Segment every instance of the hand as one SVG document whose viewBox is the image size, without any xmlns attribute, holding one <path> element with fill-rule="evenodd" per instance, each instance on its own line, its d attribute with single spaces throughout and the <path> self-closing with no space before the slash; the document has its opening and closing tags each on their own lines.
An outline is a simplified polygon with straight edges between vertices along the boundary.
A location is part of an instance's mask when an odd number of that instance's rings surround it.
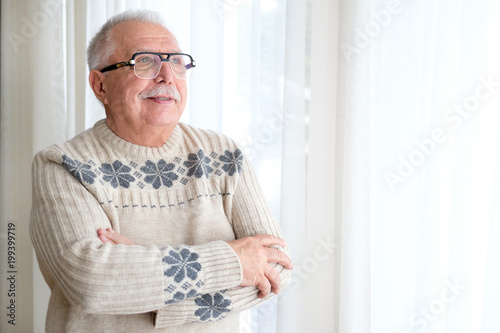
<svg viewBox="0 0 500 333">
<path fill-rule="evenodd" d="M 134 245 L 134 243 L 128 238 L 124 236 L 110 228 L 106 228 L 108 229 L 98 229 L 97 232 L 98 236 L 101 241 L 105 243 L 108 242 L 114 245 L 122 244 L 127 245 Z"/>
<path fill-rule="evenodd" d="M 286 247 L 286 242 L 282 239 L 269 235 L 257 235 L 255 236 L 247 237 L 228 242 L 239 258 L 242 266 L 243 274 L 243 278 L 240 286 L 256 286 L 260 290 L 258 297 L 263 298 L 267 296 L 270 292 L 279 293 L 281 285 L 281 280 L 278 272 L 268 263 L 277 263 L 288 269 L 292 269 L 293 265 L 290 258 L 284 253 L 278 249 L 269 246 L 278 245 L 282 247 Z"/>
</svg>

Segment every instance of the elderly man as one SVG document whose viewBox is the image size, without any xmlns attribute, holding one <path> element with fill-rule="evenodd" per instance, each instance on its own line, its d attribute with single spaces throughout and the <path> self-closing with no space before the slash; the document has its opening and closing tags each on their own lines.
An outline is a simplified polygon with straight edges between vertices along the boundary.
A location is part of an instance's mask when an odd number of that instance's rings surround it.
<svg viewBox="0 0 500 333">
<path fill-rule="evenodd" d="M 289 271 L 292 267 L 280 229 L 272 217 L 250 165 L 236 144 L 226 136 L 179 123 L 187 98 L 186 80 L 195 65 L 190 55 L 182 53 L 177 41 L 155 13 L 129 11 L 111 18 L 93 39 L 88 48 L 90 86 L 105 108 L 106 118 L 66 143 L 52 146 L 36 155 L 33 164 L 33 203 L 30 232 L 41 270 L 52 291 L 46 321 L 46 332 L 238 332 L 238 312 L 256 305 L 277 293 L 289 279 Z"/>
</svg>

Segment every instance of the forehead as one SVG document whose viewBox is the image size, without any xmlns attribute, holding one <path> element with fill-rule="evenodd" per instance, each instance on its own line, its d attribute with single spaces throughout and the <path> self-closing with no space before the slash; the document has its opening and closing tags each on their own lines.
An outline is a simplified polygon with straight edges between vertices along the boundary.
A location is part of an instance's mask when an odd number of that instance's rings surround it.
<svg viewBox="0 0 500 333">
<path fill-rule="evenodd" d="M 180 48 L 174 35 L 167 29 L 163 26 L 149 23 L 129 21 L 127 22 L 123 22 L 115 26 L 112 31 L 112 37 L 116 45 L 116 55 L 129 57 L 134 53 L 141 51 L 166 52 L 179 52 Z"/>
</svg>

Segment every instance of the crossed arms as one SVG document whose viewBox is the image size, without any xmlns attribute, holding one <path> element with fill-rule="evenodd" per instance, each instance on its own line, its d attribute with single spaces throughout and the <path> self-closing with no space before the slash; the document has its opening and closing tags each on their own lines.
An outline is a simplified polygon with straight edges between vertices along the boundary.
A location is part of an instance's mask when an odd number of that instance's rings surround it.
<svg viewBox="0 0 500 333">
<path fill-rule="evenodd" d="M 197 303 L 194 296 L 201 294 L 213 299 L 222 296 L 229 299 L 231 304 L 229 311 L 233 312 L 246 309 L 269 297 L 271 292 L 277 293 L 288 278 L 292 264 L 287 255 L 274 247 L 286 248 L 276 225 L 253 229 L 242 226 L 235 226 L 236 240 L 227 242 L 218 241 L 177 249 L 166 247 L 133 245 L 131 240 L 123 240 L 121 235 L 111 231 L 112 225 L 108 215 L 90 191 L 60 164 L 60 152 L 52 150 L 35 156 L 33 171 L 34 198 L 30 231 L 41 269 L 51 289 L 57 286 L 70 304 L 88 313 L 103 314 L 128 314 L 158 311 L 155 327 L 205 320 L 203 316 L 195 315 Z M 166 296 L 165 289 L 166 285 L 164 273 L 168 270 L 164 259 L 172 251 L 182 252 L 185 248 L 198 255 L 202 274 L 199 278 L 202 282 L 196 294 L 181 300 Z M 268 231 L 274 235 L 255 235 Z M 263 231 L 252 234 L 252 230 Z M 228 267 L 225 271 L 219 267 Z"/>
</svg>

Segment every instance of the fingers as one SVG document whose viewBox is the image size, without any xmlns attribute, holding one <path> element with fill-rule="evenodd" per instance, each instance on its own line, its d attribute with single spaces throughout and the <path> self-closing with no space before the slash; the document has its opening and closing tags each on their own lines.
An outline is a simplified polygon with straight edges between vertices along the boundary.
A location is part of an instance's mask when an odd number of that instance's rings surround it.
<svg viewBox="0 0 500 333">
<path fill-rule="evenodd" d="M 98 229 L 97 233 L 100 240 L 104 242 L 108 242 L 113 244 L 115 245 L 119 244 L 130 245 L 134 245 L 134 243 L 128 238 L 124 236 L 110 228 L 106 228 L 108 229 Z"/>
<path fill-rule="evenodd" d="M 268 279 L 263 277 L 264 278 L 260 279 L 256 286 L 259 290 L 258 298 L 263 298 L 267 296 L 271 291 L 272 286 L 271 285 Z"/>
<path fill-rule="evenodd" d="M 285 240 L 269 235 L 257 235 L 242 238 L 228 242 L 240 260 L 243 277 L 240 286 L 255 286 L 259 289 L 258 298 L 264 298 L 272 292 L 276 294 L 280 292 L 281 284 L 281 279 L 278 272 L 270 263 L 276 263 L 287 269 L 292 269 L 293 265 L 291 259 L 282 251 L 274 247 L 277 245 L 282 247 L 286 246 Z"/>
<path fill-rule="evenodd" d="M 280 292 L 281 284 L 281 279 L 278 273 L 275 269 L 268 265 L 267 268 L 264 273 L 265 274 L 261 278 L 256 285 L 259 290 L 258 297 L 260 298 L 264 298 L 270 294 L 270 292 L 277 294 Z"/>
<path fill-rule="evenodd" d="M 293 264 L 290 258 L 286 254 L 279 250 L 273 248 L 269 248 L 268 257 L 268 263 L 274 262 L 278 263 L 283 266 L 287 269 L 293 269 Z M 271 235 L 267 235 L 263 234 L 264 235 L 260 235 L 252 236 L 258 238 L 260 245 L 265 247 L 269 247 L 274 245 L 278 245 L 282 247 L 286 247 L 286 242 L 282 239 Z"/>
<path fill-rule="evenodd" d="M 280 290 L 281 286 L 281 279 L 278 272 L 273 268 L 269 265 L 265 273 L 266 278 L 269 282 L 270 283 L 271 291 L 276 294 L 278 294 Z"/>
<path fill-rule="evenodd" d="M 104 235 L 115 244 L 119 244 L 132 245 L 134 244 L 130 239 L 124 236 L 110 228 L 108 228 L 106 229 L 107 233 Z"/>
<path fill-rule="evenodd" d="M 106 235 L 108 232 L 104 229 L 101 228 L 97 230 L 98 238 L 104 243 L 109 243 L 114 244 Z"/>
<path fill-rule="evenodd" d="M 108 243 L 113 243 L 113 242 L 109 240 L 106 236 L 102 235 L 99 235 L 98 237 L 103 243 L 110 242 Z"/>
<path fill-rule="evenodd" d="M 278 245 L 282 247 L 286 247 L 286 243 L 283 239 L 270 235 L 263 234 L 254 236 L 253 237 L 257 238 L 261 246 L 268 247 L 274 245 Z"/>
<path fill-rule="evenodd" d="M 277 263 L 281 265 L 287 269 L 293 269 L 293 264 L 291 260 L 286 254 L 279 250 L 274 248 L 269 248 L 267 249 L 266 250 L 267 262 L 270 263 Z"/>
</svg>

